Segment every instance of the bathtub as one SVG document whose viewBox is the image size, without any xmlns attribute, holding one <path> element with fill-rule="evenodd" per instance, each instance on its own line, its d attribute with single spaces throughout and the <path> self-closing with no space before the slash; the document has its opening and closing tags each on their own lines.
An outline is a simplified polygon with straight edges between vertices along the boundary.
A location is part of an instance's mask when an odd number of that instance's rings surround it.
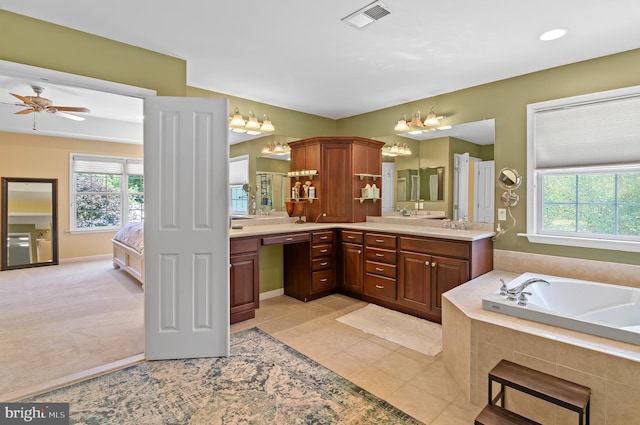
<svg viewBox="0 0 640 425">
<path fill-rule="evenodd" d="M 524 273 L 506 284 L 509 289 L 530 278 L 541 278 L 549 282 L 549 287 L 541 282 L 532 283 L 524 290 L 531 293 L 525 307 L 521 306 L 515 301 L 509 301 L 497 291 L 484 297 L 482 301 L 483 309 L 564 328 L 625 342 L 640 345 L 640 289 L 594 282 L 533 273 Z M 501 283 L 497 282 L 498 288 Z"/>
</svg>

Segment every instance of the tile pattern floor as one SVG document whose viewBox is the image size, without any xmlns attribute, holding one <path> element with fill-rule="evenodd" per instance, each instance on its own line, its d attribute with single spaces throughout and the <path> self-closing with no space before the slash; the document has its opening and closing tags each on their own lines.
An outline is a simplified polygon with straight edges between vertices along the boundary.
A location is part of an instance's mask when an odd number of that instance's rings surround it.
<svg viewBox="0 0 640 425">
<path fill-rule="evenodd" d="M 430 425 L 459 425 L 471 423 L 482 408 L 467 402 L 462 392 L 444 366 L 440 354 L 433 358 L 343 324 L 334 319 L 356 309 L 364 307 L 366 303 L 338 294 L 305 303 L 286 296 L 280 296 L 262 301 L 254 319 L 231 325 L 232 332 L 256 326 L 302 353 L 423 422 Z"/>
</svg>

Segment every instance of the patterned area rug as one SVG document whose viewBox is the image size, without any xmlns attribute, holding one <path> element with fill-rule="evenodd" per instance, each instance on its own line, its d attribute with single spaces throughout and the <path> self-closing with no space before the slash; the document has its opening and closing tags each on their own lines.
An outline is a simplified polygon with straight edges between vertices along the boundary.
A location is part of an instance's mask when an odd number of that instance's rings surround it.
<svg viewBox="0 0 640 425">
<path fill-rule="evenodd" d="M 430 356 L 437 356 L 442 350 L 442 329 L 441 325 L 403 313 L 385 308 L 374 304 L 369 304 L 364 307 L 336 319 L 340 322 L 414 350 Z"/>
<path fill-rule="evenodd" d="M 70 424 L 287 424 L 418 424 L 422 423 L 256 328 L 231 335 L 231 355 L 227 358 L 192 359 L 148 362 L 31 398 L 25 402 L 70 402 Z"/>
</svg>

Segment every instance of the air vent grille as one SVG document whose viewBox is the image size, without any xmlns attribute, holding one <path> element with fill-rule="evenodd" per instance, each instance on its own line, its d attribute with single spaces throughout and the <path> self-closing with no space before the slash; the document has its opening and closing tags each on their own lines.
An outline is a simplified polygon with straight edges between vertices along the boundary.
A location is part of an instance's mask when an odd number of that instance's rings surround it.
<svg viewBox="0 0 640 425">
<path fill-rule="evenodd" d="M 390 14 L 390 11 L 384 3 L 380 1 L 376 1 L 343 18 L 342 21 L 357 29 L 361 29 L 370 24 Z"/>
</svg>

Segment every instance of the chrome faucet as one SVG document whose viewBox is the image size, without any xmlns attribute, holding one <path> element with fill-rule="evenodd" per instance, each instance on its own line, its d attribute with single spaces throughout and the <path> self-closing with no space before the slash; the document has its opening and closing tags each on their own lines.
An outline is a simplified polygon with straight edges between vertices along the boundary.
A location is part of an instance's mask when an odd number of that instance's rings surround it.
<svg viewBox="0 0 640 425">
<path fill-rule="evenodd" d="M 537 282 L 541 282 L 549 286 L 551 286 L 549 282 L 541 278 L 534 277 L 527 280 L 523 282 L 517 286 L 506 291 L 507 299 L 509 301 L 518 301 L 518 297 L 524 290 L 526 288 L 530 285 Z"/>
</svg>

